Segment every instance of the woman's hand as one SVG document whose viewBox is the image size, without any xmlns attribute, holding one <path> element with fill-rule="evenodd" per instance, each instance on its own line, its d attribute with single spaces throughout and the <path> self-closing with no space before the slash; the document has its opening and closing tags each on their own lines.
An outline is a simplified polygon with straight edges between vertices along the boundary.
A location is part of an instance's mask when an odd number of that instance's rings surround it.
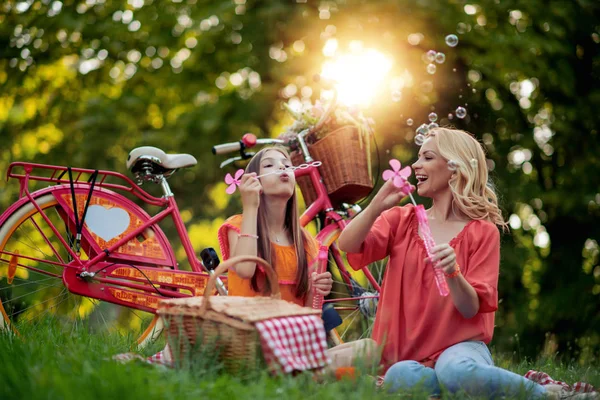
<svg viewBox="0 0 600 400">
<path fill-rule="evenodd" d="M 395 186 L 392 178 L 383 185 L 371 202 L 371 204 L 377 208 L 377 215 L 391 208 L 396 205 L 409 193 L 414 191 L 415 187 L 407 182 L 403 187 L 399 188 Z"/>
<path fill-rule="evenodd" d="M 314 271 L 311 275 L 311 287 L 314 291 L 315 294 L 319 294 L 325 296 L 331 292 L 333 281 L 332 277 L 330 272 L 326 272 L 318 274 Z"/>
<path fill-rule="evenodd" d="M 262 192 L 262 186 L 259 180 L 255 177 L 258 175 L 255 173 L 251 173 L 242 175 L 241 183 L 239 187 L 242 199 L 242 204 L 244 209 L 253 208 L 258 209 L 260 202 L 260 196 Z"/>
<path fill-rule="evenodd" d="M 448 244 L 441 244 L 435 246 L 432 250 L 432 255 L 431 259 L 427 258 L 426 257 L 425 262 L 429 262 L 433 263 L 436 268 L 442 269 L 445 274 L 450 274 L 454 272 L 456 267 L 456 254 L 453 248 Z"/>
</svg>

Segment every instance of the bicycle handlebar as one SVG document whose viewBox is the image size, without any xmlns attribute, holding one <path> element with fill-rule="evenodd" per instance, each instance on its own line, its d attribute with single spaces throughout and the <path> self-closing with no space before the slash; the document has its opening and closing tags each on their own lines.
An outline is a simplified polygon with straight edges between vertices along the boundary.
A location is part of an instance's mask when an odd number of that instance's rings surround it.
<svg viewBox="0 0 600 400">
<path fill-rule="evenodd" d="M 213 154 L 218 155 L 225 154 L 238 151 L 243 151 L 244 149 L 253 147 L 258 144 L 260 145 L 275 144 L 283 144 L 285 141 L 278 139 L 257 139 L 255 135 L 250 133 L 245 133 L 240 141 L 231 143 L 226 143 L 218 145 L 213 146 L 212 151 Z"/>
</svg>

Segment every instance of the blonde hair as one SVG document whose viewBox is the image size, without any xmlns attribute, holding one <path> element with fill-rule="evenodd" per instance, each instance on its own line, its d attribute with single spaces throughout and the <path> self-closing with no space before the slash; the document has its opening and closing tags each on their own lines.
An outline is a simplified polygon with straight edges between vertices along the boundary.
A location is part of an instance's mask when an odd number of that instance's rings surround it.
<svg viewBox="0 0 600 400">
<path fill-rule="evenodd" d="M 502 217 L 502 213 L 498 205 L 498 199 L 488 175 L 488 169 L 484 151 L 481 145 L 470 133 L 460 130 L 438 127 L 429 131 L 428 137 L 432 138 L 437 145 L 441 155 L 448 161 L 455 171 L 449 181 L 449 185 L 454 197 L 452 207 L 457 207 L 463 214 L 472 219 L 489 221 L 507 230 L 507 224 Z"/>
</svg>

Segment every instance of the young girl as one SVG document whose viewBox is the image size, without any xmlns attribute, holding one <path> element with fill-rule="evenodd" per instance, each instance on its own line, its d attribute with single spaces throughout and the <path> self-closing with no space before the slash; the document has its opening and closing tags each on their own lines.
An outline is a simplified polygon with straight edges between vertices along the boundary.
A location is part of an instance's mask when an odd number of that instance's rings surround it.
<svg viewBox="0 0 600 400">
<path fill-rule="evenodd" d="M 229 218 L 219 229 L 218 236 L 223 259 L 243 255 L 259 256 L 270 263 L 278 274 L 282 299 L 302 305 L 310 305 L 314 293 L 325 295 L 329 294 L 333 281 L 330 272 L 319 274 L 310 270 L 317 253 L 318 245 L 315 239 L 300 226 L 295 191 L 295 177 L 293 171 L 286 171 L 292 164 L 286 149 L 279 147 L 272 147 L 261 150 L 251 159 L 242 178 L 239 188 L 242 200 L 243 213 Z M 271 289 L 264 273 L 252 263 L 241 263 L 228 271 L 228 282 L 229 296 L 247 296 L 268 295 Z M 274 173 L 260 178 L 256 176 L 278 171 L 282 173 Z"/>
<path fill-rule="evenodd" d="M 483 147 L 470 135 L 464 131 L 436 128 L 431 130 L 419 152 L 419 158 L 413 165 L 419 195 L 433 199 L 432 207 L 427 211 L 431 232 L 437 245 L 433 250 L 432 260 L 428 258 L 413 205 L 396 206 L 404 195 L 390 180 L 384 184 L 367 208 L 348 225 L 339 238 L 340 249 L 347 252 L 349 262 L 354 269 L 389 256 L 373 332 L 373 339 L 383 347 L 382 362 L 387 371 L 384 381 L 391 390 L 408 389 L 420 385 L 433 395 L 440 395 L 440 384 L 452 392 L 463 390 L 470 394 L 490 397 L 515 395 L 526 389 L 536 397 L 563 398 L 559 387 L 542 386 L 521 376 L 494 366 L 487 344 L 491 341 L 494 328 L 494 316 L 498 306 L 497 290 L 500 255 L 500 239 L 498 227 L 506 227 L 497 203 L 497 197 L 488 181 L 488 172 Z M 434 266 L 443 270 L 450 293 L 447 297 L 440 296 L 434 278 Z"/>
<path fill-rule="evenodd" d="M 277 272 L 282 298 L 300 305 L 311 306 L 314 293 L 326 296 L 331 290 L 333 281 L 330 272 L 319 274 L 312 271 L 312 264 L 317 255 L 318 246 L 316 240 L 303 229 L 299 223 L 295 190 L 295 177 L 292 171 L 255 178 L 274 171 L 283 171 L 292 165 L 287 151 L 279 146 L 261 150 L 249 162 L 239 188 L 242 197 L 243 213 L 229 218 L 219 229 L 218 236 L 223 259 L 243 255 L 256 255 L 268 261 Z M 265 274 L 252 263 L 241 263 L 228 271 L 228 282 L 229 296 L 247 296 L 268 295 L 270 289 Z M 327 351 L 331 361 L 330 370 L 335 371 L 338 367 L 350 367 L 359 356 L 368 359 L 376 357 L 375 343 L 369 338 L 339 345 Z"/>
</svg>

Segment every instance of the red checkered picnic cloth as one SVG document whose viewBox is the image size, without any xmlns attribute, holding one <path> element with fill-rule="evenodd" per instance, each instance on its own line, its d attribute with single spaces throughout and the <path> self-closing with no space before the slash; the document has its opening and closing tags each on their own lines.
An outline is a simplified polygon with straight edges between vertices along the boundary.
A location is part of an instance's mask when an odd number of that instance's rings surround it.
<svg viewBox="0 0 600 400">
<path fill-rule="evenodd" d="M 112 356 L 112 359 L 119 362 L 124 363 L 130 362 L 136 360 L 155 365 L 163 365 L 167 367 L 173 367 L 174 365 L 171 357 L 166 357 L 164 353 L 169 350 L 167 350 L 163 350 L 153 355 L 148 357 L 144 357 L 138 354 L 131 352 L 127 353 L 123 353 Z"/>
<path fill-rule="evenodd" d="M 320 370 L 331 362 L 325 352 L 327 348 L 326 337 L 322 319 L 316 315 L 302 316 L 275 318 L 255 323 L 260 336 L 264 358 L 270 370 L 274 373 L 282 372 L 289 373 L 295 371 Z"/>
<path fill-rule="evenodd" d="M 561 385 L 567 390 L 574 393 L 589 393 L 597 391 L 593 386 L 587 383 L 581 382 L 576 382 L 571 386 L 564 382 L 554 380 L 546 373 L 533 370 L 529 370 L 524 376 L 528 379 L 533 381 L 541 385 L 546 385 L 550 384 Z"/>
</svg>

